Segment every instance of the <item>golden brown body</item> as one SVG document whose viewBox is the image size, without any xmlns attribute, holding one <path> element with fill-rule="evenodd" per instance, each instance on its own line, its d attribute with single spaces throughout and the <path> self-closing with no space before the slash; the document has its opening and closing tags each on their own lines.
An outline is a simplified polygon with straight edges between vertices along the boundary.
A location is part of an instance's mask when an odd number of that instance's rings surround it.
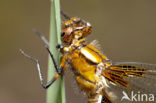
<svg viewBox="0 0 156 103">
<path fill-rule="evenodd" d="M 48 83 L 44 84 L 38 60 L 26 54 L 21 50 L 21 53 L 28 58 L 34 61 L 37 65 L 38 70 L 41 84 L 44 89 L 48 88 L 58 78 L 63 74 L 64 70 L 68 68 L 72 69 L 75 75 L 75 78 L 78 84 L 82 91 L 84 91 L 88 97 L 88 103 L 112 103 L 112 100 L 113 96 L 106 90 L 108 89 L 110 84 L 123 86 L 124 87 L 129 87 L 129 84 L 124 78 L 142 77 L 147 71 L 143 68 L 141 68 L 134 66 L 123 64 L 112 64 L 110 60 L 97 49 L 94 45 L 94 43 L 87 44 L 84 38 L 92 32 L 92 28 L 90 24 L 90 23 L 75 17 L 73 17 L 63 23 L 61 36 L 63 44 L 59 46 L 61 53 L 63 54 L 61 58 L 60 64 L 58 67 L 57 65 L 52 54 L 47 47 L 47 49 L 52 59 L 57 72 L 55 75 Z M 46 41 L 43 40 L 45 43 L 46 45 Z"/>
<path fill-rule="evenodd" d="M 142 76 L 144 73 L 144 69 L 131 66 L 121 65 L 111 65 L 111 63 L 108 58 L 104 55 L 91 43 L 92 44 L 87 44 L 84 38 L 86 36 L 90 34 L 92 30 L 92 29 L 91 25 L 87 22 L 78 18 L 73 17 L 69 20 L 65 21 L 63 25 L 62 37 L 63 45 L 64 45 L 61 51 L 63 54 L 63 60 L 65 61 L 61 61 L 61 65 L 64 67 L 69 67 L 66 65 L 70 65 L 70 67 L 73 71 L 75 73 L 75 77 L 77 82 L 81 89 L 83 91 L 87 94 L 88 98 L 88 103 L 111 103 L 111 97 L 109 97 L 105 90 L 108 88 L 110 83 L 118 84 L 127 87 L 129 86 L 128 82 L 123 79 L 124 77 L 128 77 L 131 75 L 135 76 L 133 77 Z"/>
</svg>

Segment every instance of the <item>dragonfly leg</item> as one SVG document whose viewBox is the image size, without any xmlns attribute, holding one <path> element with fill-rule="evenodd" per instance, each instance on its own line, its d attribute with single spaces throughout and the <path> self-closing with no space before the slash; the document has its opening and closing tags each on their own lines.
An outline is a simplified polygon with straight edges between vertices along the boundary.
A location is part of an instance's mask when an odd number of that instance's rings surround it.
<svg viewBox="0 0 156 103">
<path fill-rule="evenodd" d="M 52 79 L 48 82 L 45 84 L 43 78 L 41 71 L 40 66 L 38 59 L 34 58 L 33 57 L 28 55 L 29 54 L 24 53 L 24 51 L 20 50 L 20 51 L 23 55 L 29 59 L 30 59 L 34 62 L 36 63 L 37 68 L 39 76 L 39 77 L 42 87 L 46 89 L 56 81 L 60 76 L 61 72 L 60 73 L 56 73 Z M 60 67 L 60 71 L 63 71 L 61 69 Z"/>
<path fill-rule="evenodd" d="M 45 34 L 43 34 L 35 29 L 31 30 L 36 33 L 38 35 L 45 45 L 45 46 L 49 48 L 50 46 L 49 42 L 48 41 L 44 35 Z M 58 49 L 62 49 L 63 47 L 63 45 L 61 44 L 59 44 L 55 47 Z"/>
<path fill-rule="evenodd" d="M 64 18 L 68 20 L 69 19 L 71 18 L 61 10 L 61 14 Z"/>
<path fill-rule="evenodd" d="M 45 46 L 52 59 L 54 66 L 58 74 L 62 74 L 62 70 L 64 69 L 59 69 L 57 64 L 55 60 L 53 55 L 47 46 Z"/>
<path fill-rule="evenodd" d="M 36 33 L 44 43 L 45 45 L 49 47 L 49 43 L 47 39 L 45 38 L 44 34 L 43 34 L 35 29 L 31 30 Z"/>
</svg>

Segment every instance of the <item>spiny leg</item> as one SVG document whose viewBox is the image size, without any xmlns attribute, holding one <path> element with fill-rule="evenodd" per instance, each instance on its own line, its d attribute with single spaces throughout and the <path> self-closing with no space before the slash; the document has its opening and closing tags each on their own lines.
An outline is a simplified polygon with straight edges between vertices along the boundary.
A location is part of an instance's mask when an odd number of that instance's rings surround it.
<svg viewBox="0 0 156 103">
<path fill-rule="evenodd" d="M 23 53 L 25 52 L 20 49 L 21 54 L 22 54 L 29 59 L 30 59 L 34 62 L 36 63 L 39 76 L 39 77 L 42 87 L 46 89 L 55 82 L 55 79 L 56 81 L 58 77 L 59 78 L 61 73 L 56 73 L 54 77 L 48 82 L 45 84 L 43 78 L 41 71 L 40 66 L 38 59 L 32 57 L 25 53 Z M 62 70 L 61 69 L 61 71 L 62 71 Z"/>
<path fill-rule="evenodd" d="M 50 52 L 49 47 L 49 42 L 48 41 L 43 34 L 35 29 L 33 29 L 33 33 L 34 31 L 41 39 L 44 43 L 47 50 L 51 57 L 54 64 L 55 68 L 58 74 L 59 73 L 60 75 L 61 71 L 60 69 L 58 69 L 57 63 L 55 61 L 53 54 Z M 63 47 L 63 45 L 59 44 L 55 47 L 58 49 L 62 49 Z"/>
</svg>

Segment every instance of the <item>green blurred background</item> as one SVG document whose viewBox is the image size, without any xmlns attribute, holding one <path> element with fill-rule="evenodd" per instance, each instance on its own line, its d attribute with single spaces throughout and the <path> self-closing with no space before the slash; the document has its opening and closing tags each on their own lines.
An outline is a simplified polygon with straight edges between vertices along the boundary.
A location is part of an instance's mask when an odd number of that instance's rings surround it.
<svg viewBox="0 0 156 103">
<path fill-rule="evenodd" d="M 48 57 L 47 53 L 42 42 L 32 31 L 33 27 L 45 34 L 48 39 L 49 31 L 50 3 L 49 0 L 0 0 L 0 103 L 45 103 L 45 91 L 40 85 L 40 84 L 36 68 L 36 65 L 29 60 L 22 56 L 19 52 L 20 48 L 31 55 L 32 55 L 40 60 L 41 65 L 44 76 L 46 78 L 47 63 Z M 93 33 L 87 38 L 88 42 L 92 41 L 93 39 L 97 39 L 100 43 L 103 51 L 111 60 L 116 61 L 136 61 L 152 63 L 156 63 L 156 0 L 61 0 L 61 9 L 65 11 L 69 16 L 75 16 L 79 17 L 88 21 L 92 24 L 93 28 Z M 66 89 L 67 103 L 83 103 L 85 100 L 81 93 L 77 93 L 77 91 L 74 86 L 74 84 L 67 72 L 66 75 Z"/>
</svg>

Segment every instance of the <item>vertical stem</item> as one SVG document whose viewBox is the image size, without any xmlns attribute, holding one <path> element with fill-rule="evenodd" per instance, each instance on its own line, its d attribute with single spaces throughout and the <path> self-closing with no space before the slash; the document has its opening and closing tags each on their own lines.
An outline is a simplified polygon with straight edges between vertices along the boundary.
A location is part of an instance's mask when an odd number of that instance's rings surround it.
<svg viewBox="0 0 156 103">
<path fill-rule="evenodd" d="M 55 59 L 57 63 L 58 64 L 59 64 L 60 58 L 60 54 L 59 50 L 56 49 L 56 45 L 61 44 L 60 36 L 61 30 L 60 9 L 60 0 L 51 0 L 51 10 L 50 14 L 51 12 L 50 19 L 50 49 L 53 54 Z M 52 84 L 53 85 L 49 87 L 47 91 L 47 103 L 65 103 L 65 91 L 63 77 L 62 77 L 58 79 Z M 48 81 L 51 80 L 54 75 L 55 75 L 56 71 L 50 57 L 49 57 L 48 74 Z"/>
</svg>

